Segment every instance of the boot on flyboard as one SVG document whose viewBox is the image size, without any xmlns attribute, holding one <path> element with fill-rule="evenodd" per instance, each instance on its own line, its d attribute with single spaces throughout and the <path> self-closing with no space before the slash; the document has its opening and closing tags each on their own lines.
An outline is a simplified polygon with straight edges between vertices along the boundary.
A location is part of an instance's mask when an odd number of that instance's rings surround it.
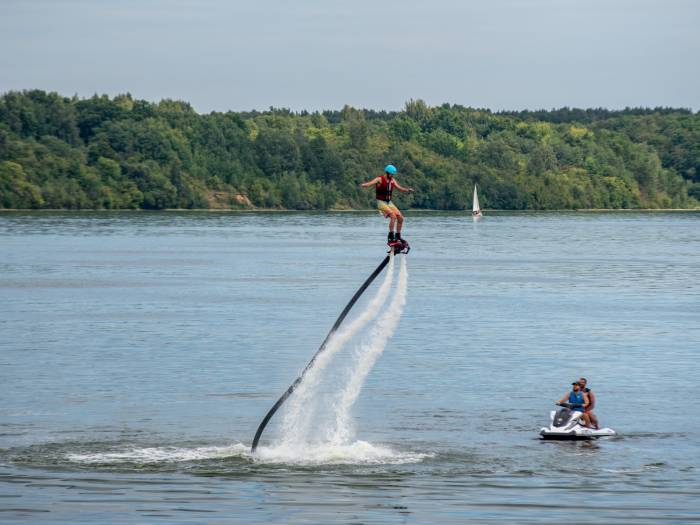
<svg viewBox="0 0 700 525">
<path fill-rule="evenodd" d="M 410 246 L 406 240 L 401 237 L 400 233 L 392 234 L 390 231 L 388 240 L 389 252 L 393 251 L 394 255 L 401 254 L 407 254 L 410 250 Z"/>
</svg>

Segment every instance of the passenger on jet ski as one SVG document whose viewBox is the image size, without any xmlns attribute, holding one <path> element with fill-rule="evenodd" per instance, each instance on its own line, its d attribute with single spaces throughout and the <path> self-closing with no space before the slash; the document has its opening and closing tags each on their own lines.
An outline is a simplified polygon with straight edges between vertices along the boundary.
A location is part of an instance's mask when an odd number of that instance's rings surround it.
<svg viewBox="0 0 700 525">
<path fill-rule="evenodd" d="M 572 391 L 562 397 L 556 404 L 560 405 L 563 403 L 568 403 L 572 411 L 584 413 L 585 409 L 589 404 L 588 395 L 582 390 L 578 381 L 572 382 Z"/>
<path fill-rule="evenodd" d="M 595 406 L 596 401 L 594 393 L 588 388 L 586 387 L 587 383 L 587 379 L 582 377 L 578 381 L 582 391 L 588 396 L 589 404 L 584 410 L 583 418 L 587 426 L 591 427 L 595 429 L 599 429 L 599 423 L 597 417 L 593 412 L 593 409 Z"/>
<path fill-rule="evenodd" d="M 392 194 L 394 188 L 401 192 L 414 192 L 413 188 L 406 188 L 400 185 L 395 178 L 397 171 L 396 167 L 390 164 L 385 167 L 385 171 L 384 175 L 376 177 L 369 181 L 359 185 L 364 188 L 375 185 L 375 190 L 377 206 L 378 211 L 383 214 L 385 218 L 389 218 L 388 246 L 394 246 L 398 244 L 403 245 L 404 241 L 401 237 L 401 233 L 404 217 L 392 201 Z M 396 233 L 393 232 L 396 226 Z"/>
</svg>

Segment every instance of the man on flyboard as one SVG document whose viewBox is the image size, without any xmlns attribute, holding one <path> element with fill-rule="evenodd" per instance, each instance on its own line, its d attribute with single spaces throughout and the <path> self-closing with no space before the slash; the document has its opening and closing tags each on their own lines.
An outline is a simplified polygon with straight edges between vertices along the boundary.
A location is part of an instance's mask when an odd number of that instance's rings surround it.
<svg viewBox="0 0 700 525">
<path fill-rule="evenodd" d="M 385 167 L 385 171 L 384 175 L 376 177 L 370 181 L 360 184 L 361 187 L 366 188 L 375 185 L 377 207 L 379 212 L 383 214 L 385 218 L 390 217 L 388 239 L 388 246 L 393 247 L 408 247 L 408 244 L 401 238 L 401 233 L 403 222 L 403 216 L 399 210 L 392 202 L 392 192 L 394 188 L 401 192 L 413 192 L 414 188 L 403 188 L 396 180 L 397 170 L 394 165 L 390 164 Z"/>
</svg>

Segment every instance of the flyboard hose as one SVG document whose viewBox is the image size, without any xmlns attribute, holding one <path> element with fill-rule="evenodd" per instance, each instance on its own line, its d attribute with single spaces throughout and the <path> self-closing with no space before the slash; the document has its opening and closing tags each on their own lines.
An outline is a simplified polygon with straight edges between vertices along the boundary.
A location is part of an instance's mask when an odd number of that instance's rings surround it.
<svg viewBox="0 0 700 525">
<path fill-rule="evenodd" d="M 374 280 L 388 264 L 391 256 L 387 255 L 356 292 L 345 307 L 337 319 L 317 351 L 299 376 L 283 394 L 266 414 L 256 431 L 251 448 L 251 452 L 255 452 L 262 434 L 271 418 L 301 382 L 305 374 L 313 365 L 318 355 L 324 351 L 329 340 L 340 326 L 351 309 L 364 292 Z"/>
</svg>

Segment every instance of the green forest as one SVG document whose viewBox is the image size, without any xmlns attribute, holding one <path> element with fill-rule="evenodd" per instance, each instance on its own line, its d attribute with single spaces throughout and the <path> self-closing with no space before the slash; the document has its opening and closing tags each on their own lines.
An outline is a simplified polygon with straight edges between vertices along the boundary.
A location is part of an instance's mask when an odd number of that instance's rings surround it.
<svg viewBox="0 0 700 525">
<path fill-rule="evenodd" d="M 470 209 L 473 184 L 478 184 L 483 208 L 515 210 L 675 208 L 700 207 L 700 113 L 674 108 L 629 108 L 622 110 L 561 108 L 549 111 L 496 112 L 449 104 L 432 107 L 420 100 L 409 100 L 402 111 L 379 111 L 345 107 L 341 110 L 310 112 L 271 108 L 267 111 L 197 113 L 187 102 L 166 100 L 154 103 L 125 96 L 80 98 L 35 90 L 5 93 L 0 99 L 0 209 L 293 209 L 297 210 L 362 209 L 373 207 L 373 191 L 359 188 L 357 184 L 379 175 L 387 162 L 398 166 L 400 183 L 417 191 L 397 197 L 399 207 L 444 210 Z"/>
</svg>

